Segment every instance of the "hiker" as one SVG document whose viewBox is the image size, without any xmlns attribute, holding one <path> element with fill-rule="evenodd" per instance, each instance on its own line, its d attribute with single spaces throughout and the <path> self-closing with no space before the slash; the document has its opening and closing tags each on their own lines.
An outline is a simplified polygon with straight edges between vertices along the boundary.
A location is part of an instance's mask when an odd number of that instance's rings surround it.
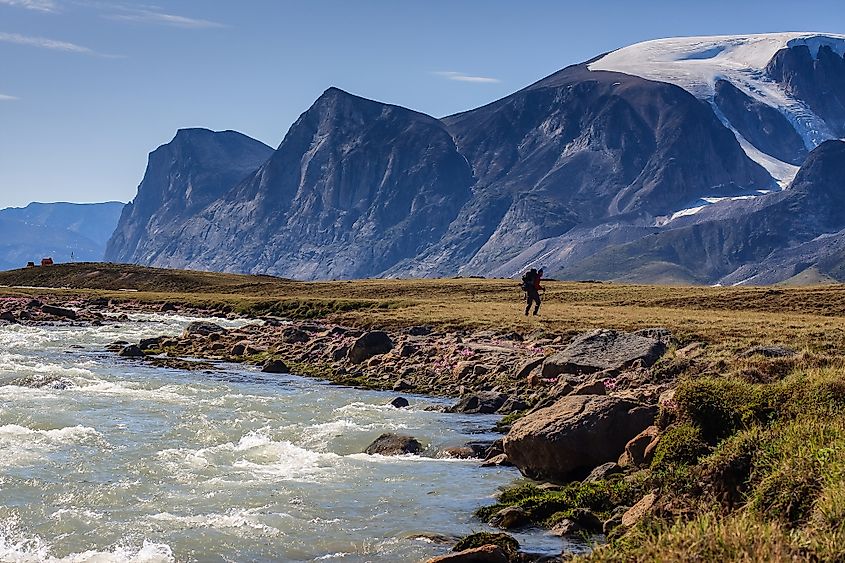
<svg viewBox="0 0 845 563">
<path fill-rule="evenodd" d="M 542 267 L 539 271 L 532 268 L 522 277 L 522 287 L 526 294 L 526 304 L 525 315 L 528 316 L 532 305 L 536 303 L 533 314 L 538 315 L 541 302 L 539 291 L 542 290 L 541 281 L 543 272 Z"/>
</svg>

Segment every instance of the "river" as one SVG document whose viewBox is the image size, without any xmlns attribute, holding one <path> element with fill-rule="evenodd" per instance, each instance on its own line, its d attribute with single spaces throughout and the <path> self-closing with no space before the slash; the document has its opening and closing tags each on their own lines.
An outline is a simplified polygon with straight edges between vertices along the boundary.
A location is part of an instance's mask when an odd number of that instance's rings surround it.
<svg viewBox="0 0 845 563">
<path fill-rule="evenodd" d="M 479 469 L 477 461 L 437 459 L 433 452 L 471 440 L 497 438 L 488 431 L 498 417 L 445 414 L 424 409 L 441 401 L 411 396 L 411 409 L 397 409 L 384 405 L 396 395 L 345 388 L 295 376 L 263 374 L 250 367 L 223 364 L 212 373 L 164 369 L 121 359 L 103 350 L 106 344 L 121 339 L 136 343 L 140 338 L 178 333 L 193 319 L 179 316 L 133 315 L 131 321 L 103 326 L 0 326 L 0 561 L 418 561 L 448 551 L 449 545 L 423 539 L 433 534 L 454 535 L 489 529 L 471 516 L 474 509 L 491 502 L 499 488 L 519 479 L 518 471 L 506 468 Z M 413 435 L 427 446 L 424 456 L 381 457 L 359 453 L 377 436 L 389 430 Z M 526 546 L 536 551 L 561 552 L 562 540 L 536 532 L 515 535 Z M 18 377 L 59 375 L 71 384 L 65 389 L 23 387 L 9 384 Z M 231 328 L 243 322 L 213 320 Z"/>
</svg>

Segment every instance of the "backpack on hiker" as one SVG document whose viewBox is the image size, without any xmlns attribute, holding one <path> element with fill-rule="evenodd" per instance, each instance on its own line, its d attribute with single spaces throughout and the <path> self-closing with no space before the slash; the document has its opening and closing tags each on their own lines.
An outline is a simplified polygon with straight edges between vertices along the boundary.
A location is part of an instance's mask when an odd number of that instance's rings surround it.
<svg viewBox="0 0 845 563">
<path fill-rule="evenodd" d="M 528 271 L 522 276 L 522 282 L 521 286 L 524 292 L 531 291 L 534 287 L 534 283 L 537 273 L 536 269 L 533 268 Z"/>
</svg>

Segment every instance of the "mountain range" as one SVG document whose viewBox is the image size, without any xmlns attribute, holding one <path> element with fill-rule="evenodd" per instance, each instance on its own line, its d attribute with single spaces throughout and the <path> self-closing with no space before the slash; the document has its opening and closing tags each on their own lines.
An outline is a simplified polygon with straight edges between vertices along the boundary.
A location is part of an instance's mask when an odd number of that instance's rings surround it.
<svg viewBox="0 0 845 563">
<path fill-rule="evenodd" d="M 124 204 L 119 202 L 90 204 L 56 203 L 32 203 L 23 208 L 8 208 L 0 210 L 0 270 L 24 267 L 29 261 L 40 263 L 41 258 L 50 257 L 59 262 L 80 261 L 98 261 L 102 259 L 107 242 L 115 230 Z"/>
<path fill-rule="evenodd" d="M 298 118 L 276 150 L 234 131 L 180 130 L 172 141 L 152 152 L 136 197 L 124 210 L 104 255 L 107 260 L 156 266 L 271 274 L 300 279 L 473 275 L 513 277 L 532 264 L 562 278 L 715 284 L 772 283 L 792 279 L 839 279 L 845 268 L 845 217 L 841 210 L 845 137 L 845 36 L 808 33 L 655 40 L 627 47 L 564 69 L 489 105 L 440 119 L 331 88 Z"/>
</svg>

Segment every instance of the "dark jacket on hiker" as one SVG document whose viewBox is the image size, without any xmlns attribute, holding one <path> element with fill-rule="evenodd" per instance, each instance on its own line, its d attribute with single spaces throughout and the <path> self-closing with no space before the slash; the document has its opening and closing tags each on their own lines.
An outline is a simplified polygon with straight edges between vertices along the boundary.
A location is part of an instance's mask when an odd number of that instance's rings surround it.
<svg viewBox="0 0 845 563">
<path fill-rule="evenodd" d="M 542 277 L 542 270 L 538 271 L 533 268 L 523 276 L 522 281 L 523 290 L 526 292 L 526 304 L 525 315 L 528 316 L 532 305 L 535 305 L 533 314 L 538 315 L 539 309 L 541 302 L 539 291 L 541 288 L 540 282 Z"/>
</svg>

